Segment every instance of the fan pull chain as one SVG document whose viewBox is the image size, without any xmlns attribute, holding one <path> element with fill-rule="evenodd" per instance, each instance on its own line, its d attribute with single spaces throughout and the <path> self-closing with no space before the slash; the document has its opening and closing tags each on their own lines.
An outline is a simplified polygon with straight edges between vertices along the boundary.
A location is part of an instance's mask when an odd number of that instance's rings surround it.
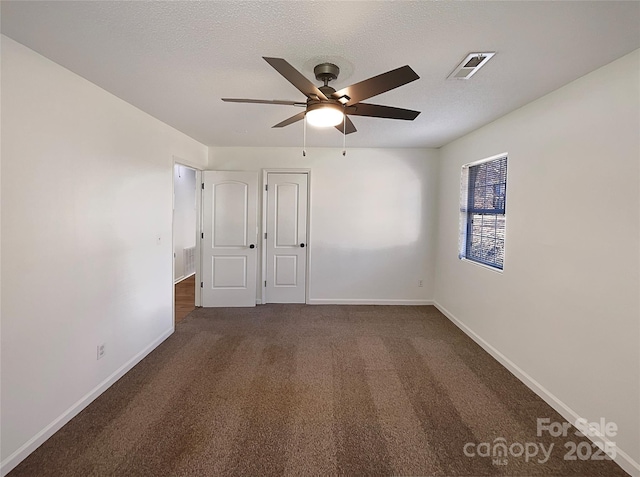
<svg viewBox="0 0 640 477">
<path fill-rule="evenodd" d="M 343 124 L 343 148 L 342 155 L 346 157 L 346 115 L 344 115 Z"/>
<path fill-rule="evenodd" d="M 307 121 L 306 114 L 305 114 L 303 122 L 303 149 L 302 154 L 304 158 L 306 155 L 306 129 Z"/>
</svg>

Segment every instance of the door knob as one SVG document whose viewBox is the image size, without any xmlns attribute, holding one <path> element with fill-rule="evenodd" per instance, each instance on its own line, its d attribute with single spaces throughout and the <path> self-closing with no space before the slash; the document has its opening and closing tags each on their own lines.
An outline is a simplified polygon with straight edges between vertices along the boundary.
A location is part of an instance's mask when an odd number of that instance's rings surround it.
<svg viewBox="0 0 640 477">
<path fill-rule="evenodd" d="M 300 247 L 304 248 L 306 246 L 304 245 L 306 244 L 302 243 L 301 242 Z"/>
<path fill-rule="evenodd" d="M 255 245 L 254 244 L 250 244 L 249 248 L 252 249 L 256 248 L 255 247 Z"/>
</svg>

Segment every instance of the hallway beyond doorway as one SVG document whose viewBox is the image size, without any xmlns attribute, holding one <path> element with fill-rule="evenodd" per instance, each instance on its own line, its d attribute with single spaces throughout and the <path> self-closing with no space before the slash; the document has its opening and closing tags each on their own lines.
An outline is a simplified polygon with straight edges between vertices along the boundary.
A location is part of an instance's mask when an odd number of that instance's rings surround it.
<svg viewBox="0 0 640 477">
<path fill-rule="evenodd" d="M 195 305 L 195 275 L 193 275 L 175 284 L 175 323 L 177 324 L 196 308 Z"/>
</svg>

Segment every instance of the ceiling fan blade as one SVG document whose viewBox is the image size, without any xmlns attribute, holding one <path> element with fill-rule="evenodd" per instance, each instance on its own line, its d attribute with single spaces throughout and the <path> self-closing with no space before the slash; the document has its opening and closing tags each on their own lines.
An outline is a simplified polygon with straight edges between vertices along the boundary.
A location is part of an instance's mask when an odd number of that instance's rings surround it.
<svg viewBox="0 0 640 477">
<path fill-rule="evenodd" d="M 310 81 L 284 59 L 278 58 L 262 57 L 267 62 L 300 91 L 308 97 L 316 97 L 322 100 L 327 100 L 326 96 Z"/>
<path fill-rule="evenodd" d="M 306 109 L 305 111 L 299 113 L 275 125 L 271 127 L 274 128 L 279 128 L 287 126 L 293 123 L 303 119 L 306 113 Z"/>
<path fill-rule="evenodd" d="M 346 95 L 349 99 L 345 104 L 349 106 L 372 97 L 419 79 L 419 76 L 407 65 L 370 78 L 342 89 L 332 94 L 335 99 L 339 99 Z"/>
<path fill-rule="evenodd" d="M 292 101 L 280 100 L 262 100 L 254 99 L 232 98 L 221 98 L 224 102 L 245 103 L 268 104 L 286 105 L 295 106 L 306 106 L 305 102 Z"/>
<path fill-rule="evenodd" d="M 367 116 L 372 117 L 393 119 L 410 120 L 414 120 L 421 112 L 417 111 L 400 108 L 364 103 L 358 103 L 354 105 L 346 108 L 346 114 L 360 116 Z"/>
<path fill-rule="evenodd" d="M 343 134 L 350 134 L 356 132 L 357 132 L 357 130 L 354 125 L 352 121 L 345 115 L 344 118 L 346 126 L 346 130 Z M 335 126 L 336 129 L 342 133 L 343 133 L 343 124 L 340 124 Z"/>
</svg>

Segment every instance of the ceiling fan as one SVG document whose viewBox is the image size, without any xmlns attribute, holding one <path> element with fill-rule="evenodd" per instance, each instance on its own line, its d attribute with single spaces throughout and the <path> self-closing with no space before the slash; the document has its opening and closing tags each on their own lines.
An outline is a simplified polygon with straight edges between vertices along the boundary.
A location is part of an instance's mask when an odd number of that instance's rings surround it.
<svg viewBox="0 0 640 477">
<path fill-rule="evenodd" d="M 325 127 L 334 127 L 344 134 L 348 134 L 358 131 L 347 115 L 375 117 L 393 119 L 414 120 L 421 112 L 405 109 L 360 102 L 367 99 L 419 79 L 418 75 L 407 65 L 370 78 L 337 91 L 327 83 L 336 80 L 339 74 L 339 67 L 331 63 L 323 63 L 316 66 L 314 72 L 316 79 L 323 82 L 323 86 L 317 87 L 285 60 L 280 58 L 263 57 L 272 67 L 307 97 L 306 102 L 295 101 L 221 98 L 224 102 L 271 104 L 305 107 L 305 111 L 299 113 L 273 126 L 278 129 L 306 118 L 310 125 Z"/>
</svg>

